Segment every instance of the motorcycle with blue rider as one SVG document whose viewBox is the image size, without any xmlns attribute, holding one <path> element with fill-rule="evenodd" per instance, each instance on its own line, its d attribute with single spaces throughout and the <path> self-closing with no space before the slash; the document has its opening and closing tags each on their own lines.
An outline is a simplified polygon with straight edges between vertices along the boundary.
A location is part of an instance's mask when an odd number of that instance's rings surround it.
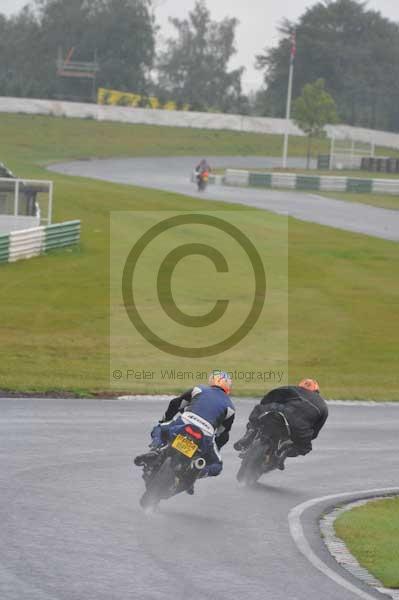
<svg viewBox="0 0 399 600">
<path fill-rule="evenodd" d="M 223 371 L 215 370 L 210 374 L 208 386 L 200 385 L 191 388 L 179 396 L 171 400 L 164 416 L 152 430 L 151 437 L 150 451 L 134 458 L 135 465 L 143 468 L 143 477 L 145 485 L 145 491 L 140 500 L 140 505 L 146 510 L 154 510 L 162 500 L 166 500 L 184 491 L 190 495 L 194 494 L 194 485 L 197 479 L 219 476 L 223 467 L 220 450 L 228 441 L 235 414 L 235 408 L 229 396 L 232 384 L 230 375 Z"/>
</svg>

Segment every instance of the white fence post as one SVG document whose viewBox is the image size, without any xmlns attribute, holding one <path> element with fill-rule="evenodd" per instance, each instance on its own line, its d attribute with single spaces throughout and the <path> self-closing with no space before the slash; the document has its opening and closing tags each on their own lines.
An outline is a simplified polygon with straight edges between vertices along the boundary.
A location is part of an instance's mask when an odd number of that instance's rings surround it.
<svg viewBox="0 0 399 600">
<path fill-rule="evenodd" d="M 52 222 L 52 214 L 53 194 L 53 183 L 51 180 L 49 188 L 49 198 L 48 207 L 47 222 L 49 226 Z"/>
<path fill-rule="evenodd" d="M 19 204 L 19 180 L 16 180 L 15 182 L 14 201 L 14 216 L 16 217 L 18 216 Z"/>
</svg>

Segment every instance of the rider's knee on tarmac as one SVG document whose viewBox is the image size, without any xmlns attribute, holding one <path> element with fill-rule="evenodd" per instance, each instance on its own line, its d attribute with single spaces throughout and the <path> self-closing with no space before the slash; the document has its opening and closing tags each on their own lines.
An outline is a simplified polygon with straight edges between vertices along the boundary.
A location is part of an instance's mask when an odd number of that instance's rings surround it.
<svg viewBox="0 0 399 600">
<path fill-rule="evenodd" d="M 151 434 L 151 440 L 150 447 L 153 448 L 157 448 L 161 446 L 162 446 L 163 442 L 162 437 L 162 430 L 160 425 L 158 424 L 152 429 Z"/>
</svg>

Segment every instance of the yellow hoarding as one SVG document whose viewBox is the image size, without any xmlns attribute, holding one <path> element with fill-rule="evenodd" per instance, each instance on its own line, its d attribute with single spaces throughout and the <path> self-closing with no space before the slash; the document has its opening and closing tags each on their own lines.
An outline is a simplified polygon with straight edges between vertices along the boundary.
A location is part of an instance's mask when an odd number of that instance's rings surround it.
<svg viewBox="0 0 399 600">
<path fill-rule="evenodd" d="M 137 94 L 102 88 L 99 88 L 97 102 L 102 105 L 106 105 L 127 106 L 137 108 L 147 108 L 169 110 L 189 110 L 190 107 L 187 103 L 180 107 L 175 101 L 168 101 L 163 103 L 157 98 L 153 96 L 145 96 Z"/>
</svg>

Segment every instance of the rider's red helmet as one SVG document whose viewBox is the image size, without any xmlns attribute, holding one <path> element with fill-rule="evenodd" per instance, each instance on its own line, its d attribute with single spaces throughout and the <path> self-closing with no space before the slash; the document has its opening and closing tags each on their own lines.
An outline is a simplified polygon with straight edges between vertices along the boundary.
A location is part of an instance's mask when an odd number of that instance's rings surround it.
<svg viewBox="0 0 399 600">
<path fill-rule="evenodd" d="M 210 373 L 209 379 L 209 385 L 218 387 L 222 389 L 226 394 L 230 393 L 232 386 L 232 380 L 228 373 L 223 371 L 215 370 Z"/>
<path fill-rule="evenodd" d="M 317 381 L 313 379 L 307 378 L 308 379 L 304 379 L 299 382 L 298 386 L 313 392 L 319 393 L 320 391 L 319 385 Z"/>
</svg>

